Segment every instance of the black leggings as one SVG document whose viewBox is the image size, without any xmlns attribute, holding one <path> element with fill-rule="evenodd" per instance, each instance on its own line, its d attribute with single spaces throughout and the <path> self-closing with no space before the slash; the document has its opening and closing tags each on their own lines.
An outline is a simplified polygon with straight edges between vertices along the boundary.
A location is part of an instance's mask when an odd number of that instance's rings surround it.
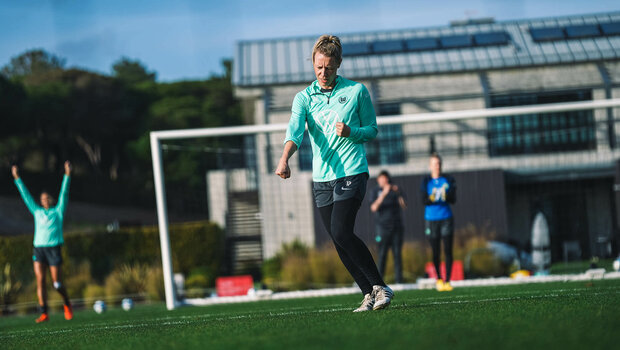
<svg viewBox="0 0 620 350">
<path fill-rule="evenodd" d="M 337 201 L 330 205 L 318 208 L 324 225 L 331 237 L 341 260 L 361 290 L 363 295 L 371 293 L 374 285 L 386 286 L 378 271 L 371 254 L 366 245 L 354 234 L 353 230 L 356 216 L 361 204 L 361 200 L 354 198 L 345 200 Z"/>
<path fill-rule="evenodd" d="M 379 251 L 378 264 L 378 268 L 382 276 L 385 276 L 386 263 L 389 249 L 392 248 L 393 259 L 394 263 L 395 283 L 402 283 L 402 256 L 403 234 L 402 228 L 392 229 L 383 231 L 383 229 L 377 229 L 377 232 L 381 232 L 381 240 L 378 245 Z"/>
<path fill-rule="evenodd" d="M 441 278 L 440 268 L 441 254 L 441 242 L 443 239 L 444 247 L 445 260 L 446 272 L 446 277 L 445 281 L 448 282 L 450 281 L 453 262 L 453 239 L 454 235 L 452 234 L 442 237 L 439 234 L 433 237 L 429 237 L 429 241 L 431 245 L 433 257 L 433 261 L 437 275 L 437 279 Z"/>
</svg>

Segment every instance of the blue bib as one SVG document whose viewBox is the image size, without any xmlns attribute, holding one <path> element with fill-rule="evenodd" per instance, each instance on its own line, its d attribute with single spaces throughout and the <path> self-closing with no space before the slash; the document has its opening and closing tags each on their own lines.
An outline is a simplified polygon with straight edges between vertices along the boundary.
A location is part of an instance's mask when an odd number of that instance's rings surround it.
<svg viewBox="0 0 620 350">
<path fill-rule="evenodd" d="M 444 220 L 452 217 L 452 212 L 450 206 L 446 201 L 447 192 L 450 186 L 446 178 L 440 176 L 439 178 L 430 180 L 427 185 L 427 193 L 429 200 L 434 204 L 426 205 L 425 210 L 425 220 L 434 221 Z"/>
</svg>

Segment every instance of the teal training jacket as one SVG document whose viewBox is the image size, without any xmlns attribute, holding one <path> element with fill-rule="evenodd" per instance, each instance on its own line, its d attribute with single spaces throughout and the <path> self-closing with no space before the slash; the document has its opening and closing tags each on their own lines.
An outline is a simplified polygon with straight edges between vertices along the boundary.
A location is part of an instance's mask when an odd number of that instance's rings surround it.
<svg viewBox="0 0 620 350">
<path fill-rule="evenodd" d="M 306 124 L 307 124 L 313 153 L 313 182 L 324 182 L 369 171 L 363 143 L 367 142 L 375 138 L 377 134 L 376 116 L 368 90 L 363 84 L 337 76 L 335 86 L 331 91 L 323 92 L 316 80 L 305 89 L 297 94 L 293 102 L 292 111 L 284 143 L 292 141 L 300 148 L 303 138 Z M 343 122 L 351 128 L 351 133 L 349 137 L 340 137 L 336 135 L 335 128 L 336 122 Z"/>
<path fill-rule="evenodd" d="M 50 247 L 60 245 L 64 243 L 63 234 L 63 225 L 64 215 L 68 200 L 68 196 L 70 181 L 70 176 L 64 175 L 57 205 L 47 210 L 37 204 L 20 178 L 16 179 L 15 183 L 23 200 L 27 207 L 34 217 L 35 225 L 35 229 L 33 245 L 36 247 Z"/>
</svg>

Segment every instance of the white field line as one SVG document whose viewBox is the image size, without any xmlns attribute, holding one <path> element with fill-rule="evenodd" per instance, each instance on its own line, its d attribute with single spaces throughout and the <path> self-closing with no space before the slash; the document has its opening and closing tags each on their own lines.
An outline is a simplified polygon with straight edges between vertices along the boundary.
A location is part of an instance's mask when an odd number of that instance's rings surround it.
<svg viewBox="0 0 620 350">
<path fill-rule="evenodd" d="M 269 317 L 279 317 L 322 313 L 345 312 L 351 312 L 353 308 L 349 306 L 345 307 L 344 304 L 336 304 L 328 308 L 315 310 L 301 307 L 293 308 L 300 311 L 293 311 L 289 308 L 282 312 L 255 312 L 230 316 L 206 315 L 193 315 L 169 316 L 151 319 L 142 323 L 131 323 L 111 325 L 103 325 L 99 323 L 85 324 L 67 329 L 44 331 L 33 329 L 2 332 L 0 339 L 11 338 L 33 334 L 38 336 L 45 335 L 65 334 L 83 330 L 94 331 L 141 328 L 155 326 L 169 326 L 198 324 L 206 322 L 218 322 Z M 392 304 L 391 309 L 400 309 L 442 305 L 490 303 L 523 300 L 586 296 L 599 295 L 620 294 L 620 290 L 613 287 L 604 287 L 611 291 L 605 292 L 580 293 L 575 291 L 584 289 L 563 289 L 553 290 L 551 294 L 546 291 L 526 291 L 509 293 L 511 296 L 489 298 L 473 300 L 466 300 L 466 296 L 449 296 L 434 298 L 425 298 L 425 302 L 406 304 Z M 447 298 L 464 300 L 442 300 Z"/>
<path fill-rule="evenodd" d="M 191 298 L 184 301 L 184 305 L 201 306 L 236 303 L 250 302 L 264 300 L 279 300 L 317 297 L 355 294 L 360 293 L 359 287 L 345 287 L 343 288 L 333 288 L 316 290 L 312 290 L 259 294 L 263 291 L 258 291 L 256 295 L 237 296 L 231 297 L 199 298 Z M 620 272 L 611 272 L 607 273 L 595 274 L 590 273 L 542 276 L 537 276 L 515 279 L 507 277 L 476 279 L 457 281 L 452 282 L 453 287 L 471 287 L 494 286 L 513 285 L 535 283 L 582 281 L 598 280 L 603 279 L 620 279 Z M 391 285 L 392 289 L 396 291 L 423 289 L 433 289 L 435 285 L 434 279 L 419 279 L 418 283 L 401 284 Z"/>
</svg>

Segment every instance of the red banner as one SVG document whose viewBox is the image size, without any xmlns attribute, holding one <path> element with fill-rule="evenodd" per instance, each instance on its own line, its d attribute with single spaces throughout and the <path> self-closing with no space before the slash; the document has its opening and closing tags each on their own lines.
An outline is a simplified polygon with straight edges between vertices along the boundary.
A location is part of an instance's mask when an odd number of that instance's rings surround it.
<svg viewBox="0 0 620 350">
<path fill-rule="evenodd" d="M 216 280 L 216 290 L 218 296 L 234 296 L 247 295 L 249 289 L 253 288 L 253 279 L 251 275 L 241 275 L 243 276 L 238 276 L 218 277 Z"/>
</svg>

